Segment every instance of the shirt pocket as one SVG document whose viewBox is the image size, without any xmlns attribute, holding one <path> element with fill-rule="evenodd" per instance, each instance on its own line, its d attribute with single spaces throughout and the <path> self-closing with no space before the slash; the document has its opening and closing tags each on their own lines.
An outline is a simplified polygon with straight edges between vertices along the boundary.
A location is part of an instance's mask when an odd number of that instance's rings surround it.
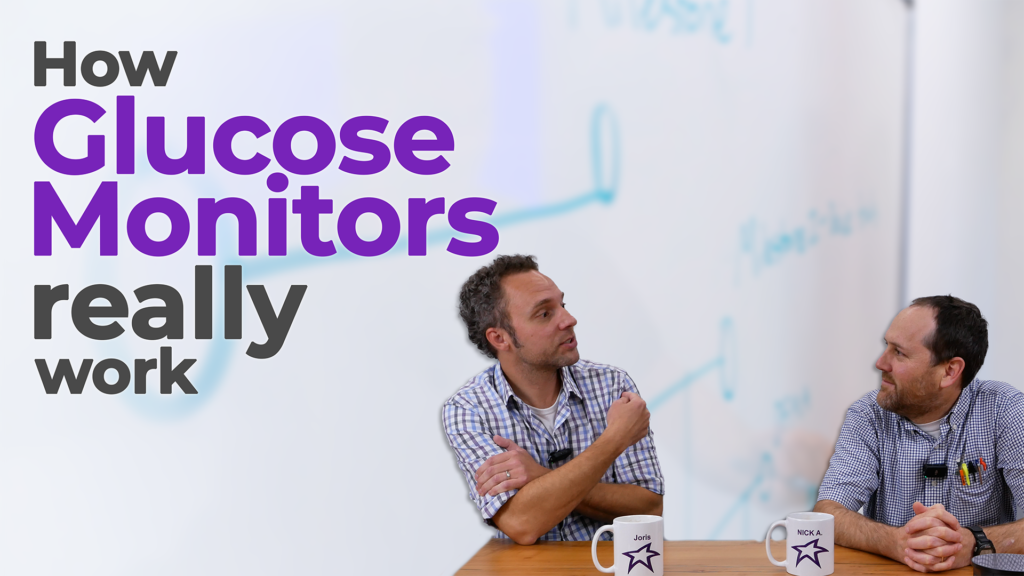
<svg viewBox="0 0 1024 576">
<path fill-rule="evenodd" d="M 963 523 L 969 518 L 986 517 L 999 509 L 999 503 L 995 501 L 997 494 L 998 479 L 995 474 L 986 474 L 984 482 L 979 481 L 977 475 L 972 475 L 971 484 L 967 485 L 960 484 L 959 475 L 955 478 L 954 490 L 952 500 L 955 506 L 953 514 Z"/>
</svg>

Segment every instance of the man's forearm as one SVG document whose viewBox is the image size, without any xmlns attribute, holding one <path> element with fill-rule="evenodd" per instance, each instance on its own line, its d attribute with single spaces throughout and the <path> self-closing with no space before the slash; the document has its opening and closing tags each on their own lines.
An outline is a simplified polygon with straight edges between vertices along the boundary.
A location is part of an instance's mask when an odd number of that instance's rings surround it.
<svg viewBox="0 0 1024 576">
<path fill-rule="evenodd" d="M 625 448 L 618 439 L 603 434 L 591 445 L 570 462 L 526 484 L 494 515 L 493 520 L 500 530 L 520 544 L 530 544 L 557 524 L 579 505 L 597 484 L 603 475 Z"/>
<path fill-rule="evenodd" d="M 894 545 L 897 541 L 895 534 L 896 528 L 875 521 L 865 517 L 857 512 L 851 511 L 839 503 L 829 500 L 821 500 L 816 503 L 813 511 L 831 514 L 835 517 L 835 544 L 877 554 L 891 558 L 899 562 L 903 562 L 904 552 L 896 549 Z"/>
<path fill-rule="evenodd" d="M 982 528 L 988 538 L 993 544 L 997 553 L 1009 553 L 1020 554 L 1024 553 L 1024 518 L 1011 523 L 987 527 Z M 970 541 L 973 547 L 973 537 Z"/>
<path fill-rule="evenodd" d="M 643 487 L 631 484 L 617 484 L 597 483 L 575 509 L 576 512 L 599 521 L 607 523 L 620 516 L 642 514 L 661 515 L 663 508 L 663 497 Z"/>
</svg>

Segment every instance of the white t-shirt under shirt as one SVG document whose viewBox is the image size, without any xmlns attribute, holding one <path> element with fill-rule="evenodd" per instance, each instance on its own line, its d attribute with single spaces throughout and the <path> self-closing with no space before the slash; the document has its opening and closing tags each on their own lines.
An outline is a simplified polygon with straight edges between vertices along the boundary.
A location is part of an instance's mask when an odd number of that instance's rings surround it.
<svg viewBox="0 0 1024 576">
<path fill-rule="evenodd" d="M 555 422 L 557 411 L 557 398 L 556 401 L 552 406 L 543 409 L 534 407 L 527 404 L 535 416 L 539 419 L 546 430 L 554 437 Z"/>
<path fill-rule="evenodd" d="M 919 424 L 916 425 L 923 431 L 934 437 L 934 438 L 941 441 L 941 436 L 940 429 L 941 423 L 945 418 L 945 416 L 937 420 L 929 423 Z"/>
</svg>

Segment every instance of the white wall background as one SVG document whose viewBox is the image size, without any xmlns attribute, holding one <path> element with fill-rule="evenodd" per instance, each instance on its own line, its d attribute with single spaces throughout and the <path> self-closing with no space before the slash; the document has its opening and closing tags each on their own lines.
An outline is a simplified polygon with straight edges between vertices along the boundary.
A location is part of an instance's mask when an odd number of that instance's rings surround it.
<svg viewBox="0 0 1024 576">
<path fill-rule="evenodd" d="M 990 350 L 980 377 L 1004 380 L 1020 387 L 1024 379 L 1024 363 L 1020 360 L 1024 344 L 1024 232 L 1024 74 L 1024 5 L 1010 1 L 958 2 L 931 0 L 918 3 L 917 22 L 912 178 L 906 301 L 925 295 L 951 293 L 977 304 L 990 323 Z"/>
<path fill-rule="evenodd" d="M 31 255 L 32 181 L 51 180 L 76 215 L 103 178 L 119 180 L 123 214 L 145 196 L 173 197 L 194 214 L 196 197 L 241 196 L 258 206 L 266 199 L 265 174 L 238 178 L 209 163 L 206 176 L 161 177 L 140 168 L 138 175 L 117 177 L 111 165 L 95 175 L 55 178 L 31 146 L 35 119 L 60 98 L 89 98 L 112 110 L 115 95 L 136 94 L 139 143 L 146 115 L 167 116 L 171 146 L 184 147 L 183 117 L 203 114 L 211 130 L 232 115 L 252 114 L 275 126 L 291 116 L 314 115 L 336 127 L 353 115 L 374 114 L 393 121 L 427 113 L 448 121 L 458 142 L 450 170 L 434 178 L 414 177 L 393 166 L 380 175 L 360 179 L 332 171 L 292 179 L 286 197 L 314 183 L 339 206 L 357 196 L 381 196 L 401 209 L 408 197 L 488 197 L 498 201 L 499 253 L 531 252 L 566 293 L 585 357 L 627 368 L 654 407 L 653 424 L 666 478 L 666 535 L 670 538 L 758 538 L 771 520 L 810 506 L 846 406 L 878 383 L 872 366 L 886 324 L 899 306 L 902 272 L 910 295 L 949 291 L 976 301 L 992 322 L 992 350 L 984 373 L 1017 382 L 1024 310 L 1018 304 L 1022 144 L 1020 8 L 1007 3 L 920 3 L 916 21 L 911 214 L 901 212 L 908 9 L 898 0 L 832 2 L 748 0 L 658 4 L 627 0 L 551 2 L 228 3 L 183 2 L 168 6 L 113 2 L 19 5 L 0 26 L 1 161 L 7 202 L 0 215 L 4 275 L 0 407 L 0 574 L 409 573 L 452 573 L 491 535 L 470 503 L 439 426 L 440 403 L 487 362 L 467 342 L 454 311 L 461 281 L 490 258 L 456 258 L 434 243 L 426 257 L 302 259 L 294 219 L 289 257 L 243 259 L 246 283 L 264 283 L 278 304 L 291 284 L 310 285 L 284 349 L 270 361 L 249 360 L 237 342 L 176 342 L 175 357 L 194 357 L 198 396 L 45 395 L 31 359 L 150 357 L 159 345 L 128 336 L 105 343 L 86 341 L 58 308 L 53 341 L 32 340 L 32 285 L 69 283 L 72 293 L 99 281 L 128 291 L 147 283 L 168 283 L 182 290 L 190 335 L 192 266 L 231 262 L 229 241 L 218 258 L 197 258 L 194 235 L 180 254 L 156 260 L 133 252 L 122 229 L 122 256 L 100 259 L 94 237 L 80 251 L 60 246 L 49 259 Z M 87 87 L 31 86 L 32 41 L 78 41 L 79 57 L 93 50 L 180 51 L 168 88 Z M 60 134 L 62 150 L 82 154 L 84 135 L 113 129 L 72 122 Z M 248 303 L 243 343 L 264 338 Z M 909 266 L 900 271 L 902 223 L 909 221 Z"/>
</svg>

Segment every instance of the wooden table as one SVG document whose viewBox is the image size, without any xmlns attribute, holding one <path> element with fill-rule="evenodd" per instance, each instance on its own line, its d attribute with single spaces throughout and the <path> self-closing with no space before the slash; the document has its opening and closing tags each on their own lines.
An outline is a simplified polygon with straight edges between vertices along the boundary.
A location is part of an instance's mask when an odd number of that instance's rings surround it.
<svg viewBox="0 0 1024 576">
<path fill-rule="evenodd" d="M 580 575 L 593 576 L 600 574 L 591 561 L 591 542 L 541 542 L 531 546 L 519 546 L 509 541 L 491 540 L 470 559 L 456 574 L 460 576 L 514 576 Z M 787 574 L 785 569 L 773 565 L 767 560 L 763 541 L 665 541 L 665 574 L 772 574 L 783 576 Z M 870 574 L 878 575 L 903 574 L 919 574 L 903 564 L 868 553 L 836 546 L 835 576 Z M 605 566 L 612 565 L 612 542 L 604 541 L 599 543 L 598 556 Z M 773 553 L 777 559 L 785 560 L 785 540 L 772 543 Z M 972 574 L 972 568 L 968 566 L 944 574 L 963 576 Z"/>
</svg>

